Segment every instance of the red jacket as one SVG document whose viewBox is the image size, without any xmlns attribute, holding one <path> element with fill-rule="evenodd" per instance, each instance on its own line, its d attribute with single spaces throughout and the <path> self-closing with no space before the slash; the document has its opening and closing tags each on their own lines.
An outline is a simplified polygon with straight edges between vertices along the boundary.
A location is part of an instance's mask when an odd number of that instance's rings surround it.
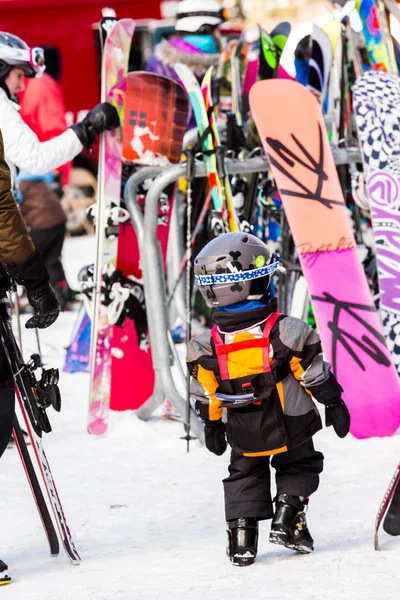
<svg viewBox="0 0 400 600">
<path fill-rule="evenodd" d="M 24 120 L 39 138 L 39 141 L 46 141 L 55 137 L 64 132 L 67 128 L 67 124 L 65 115 L 66 111 L 61 89 L 59 85 L 52 77 L 45 73 L 41 77 L 25 80 L 26 86 L 24 92 L 19 97 L 21 108 L 20 114 Z M 69 180 L 71 168 L 71 163 L 67 163 L 58 169 L 62 176 L 62 184 L 66 185 Z"/>
</svg>

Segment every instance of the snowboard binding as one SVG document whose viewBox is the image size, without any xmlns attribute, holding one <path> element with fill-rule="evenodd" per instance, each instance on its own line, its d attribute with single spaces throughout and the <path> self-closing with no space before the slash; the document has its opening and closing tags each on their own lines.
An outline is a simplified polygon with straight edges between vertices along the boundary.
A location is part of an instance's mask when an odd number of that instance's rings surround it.
<svg viewBox="0 0 400 600">
<path fill-rule="evenodd" d="M 258 521 L 254 518 L 241 518 L 227 521 L 228 544 L 227 549 L 227 554 L 234 566 L 251 566 L 255 561 L 257 553 L 258 541 Z"/>
</svg>

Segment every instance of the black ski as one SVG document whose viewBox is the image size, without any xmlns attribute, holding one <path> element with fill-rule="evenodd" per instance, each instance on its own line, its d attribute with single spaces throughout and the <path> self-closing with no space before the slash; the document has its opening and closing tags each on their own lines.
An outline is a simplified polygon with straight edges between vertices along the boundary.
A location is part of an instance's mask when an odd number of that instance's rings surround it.
<svg viewBox="0 0 400 600">
<path fill-rule="evenodd" d="M 32 493 L 34 499 L 49 543 L 51 556 L 55 556 L 59 554 L 59 543 L 56 531 L 53 523 L 38 479 L 22 432 L 16 414 L 15 416 L 13 435 L 16 447 L 19 453 Z"/>
<path fill-rule="evenodd" d="M 32 447 L 39 467 L 65 551 L 73 564 L 79 564 L 81 559 L 75 547 L 44 449 L 42 439 L 42 432 L 51 432 L 51 426 L 45 409 L 52 405 L 58 412 L 61 407 L 61 399 L 57 385 L 58 381 L 58 370 L 54 369 L 42 370 L 42 378 L 37 382 L 34 372 L 39 365 L 39 355 L 32 355 L 30 363 L 25 364 L 15 339 L 11 324 L 10 307 L 5 291 L 2 291 L 0 301 L 0 332 L 2 349 L 8 362 L 15 382 L 17 399 L 24 419 L 24 424 L 32 443 Z M 4 287 L 8 288 L 8 280 L 3 271 L 0 275 Z"/>
<path fill-rule="evenodd" d="M 395 536 L 400 535 L 400 483 L 398 483 L 395 491 L 389 508 L 383 523 L 383 527 L 384 531 L 390 535 Z"/>
<path fill-rule="evenodd" d="M 393 508 L 393 514 L 396 515 L 399 522 L 400 518 L 400 512 L 398 509 L 396 514 L 396 508 L 398 505 L 400 494 L 395 492 L 400 489 L 400 463 L 399 463 L 386 491 L 378 511 L 375 523 L 375 550 L 379 550 L 379 530 L 380 524 L 384 517 L 391 501 L 396 495 L 396 501 Z M 393 524 L 394 519 L 389 519 L 388 527 L 391 529 L 390 520 Z M 389 532 L 385 527 L 385 531 Z M 391 534 L 395 536 L 399 534 Z"/>
</svg>

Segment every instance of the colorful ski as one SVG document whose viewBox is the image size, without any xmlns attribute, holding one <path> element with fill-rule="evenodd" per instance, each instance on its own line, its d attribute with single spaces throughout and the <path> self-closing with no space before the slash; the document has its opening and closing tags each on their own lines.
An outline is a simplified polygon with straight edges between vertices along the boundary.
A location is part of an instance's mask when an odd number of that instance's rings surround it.
<svg viewBox="0 0 400 600">
<path fill-rule="evenodd" d="M 291 27 L 290 23 L 286 22 L 282 22 L 277 25 L 270 34 L 270 36 L 274 44 L 276 49 L 277 58 L 278 66 L 280 61 L 282 54 L 287 42 L 291 32 Z"/>
<path fill-rule="evenodd" d="M 180 162 L 183 138 L 186 131 L 189 112 L 189 101 L 186 93 L 180 85 L 171 79 L 156 74 L 139 72 L 128 73 L 123 131 L 122 159 L 126 169 L 133 170 L 142 166 L 155 165 L 166 166 Z M 114 327 L 111 369 L 111 394 L 110 407 L 115 410 L 137 409 L 152 395 L 154 386 L 154 372 L 151 353 L 147 333 L 147 324 L 139 250 L 135 232 L 130 221 L 121 224 L 118 242 L 117 271 L 121 272 L 133 286 L 128 300 L 136 303 L 136 307 L 120 325 Z M 157 237 L 160 243 L 164 262 L 166 258 L 170 218 L 174 193 L 174 188 L 169 195 L 165 194 L 160 199 L 160 211 Z M 127 394 L 126 390 L 132 387 L 134 381 L 134 392 Z M 146 197 L 142 194 L 143 204 Z"/>
<path fill-rule="evenodd" d="M 277 77 L 280 79 L 296 79 L 296 74 L 295 59 L 296 51 L 300 42 L 309 36 L 311 36 L 313 31 L 313 23 L 307 22 L 295 27 L 291 32 L 286 43 L 281 56 Z"/>
<path fill-rule="evenodd" d="M 380 10 L 377 0 L 357 0 L 356 5 L 362 24 L 362 29 L 369 57 L 373 70 L 379 70 L 394 73 L 398 72 L 394 54 L 392 41 L 388 32 L 385 14 Z"/>
<path fill-rule="evenodd" d="M 320 106 L 310 91 L 296 82 L 281 80 L 257 82 L 250 92 L 250 106 L 276 181 L 310 292 L 314 312 L 321 337 L 325 355 L 344 390 L 343 396 L 351 414 L 351 432 L 358 438 L 393 435 L 400 425 L 400 383 L 387 349 L 379 317 L 376 311 L 357 250 L 330 147 Z M 385 381 L 385 393 L 382 395 L 382 381 Z M 265 98 L 268 98 L 268 111 L 265 110 Z"/>
<path fill-rule="evenodd" d="M 259 25 L 258 25 L 260 37 L 260 50 L 259 57 L 258 78 L 262 80 L 275 78 L 278 66 L 278 59 L 276 47 L 270 35 Z"/>
<path fill-rule="evenodd" d="M 391 535 L 400 535 L 400 462 L 395 471 L 383 498 L 378 511 L 375 522 L 375 529 L 374 542 L 375 550 L 379 550 L 379 528 L 382 521 L 390 504 L 390 508 L 384 523 L 384 530 L 388 532 Z"/>
<path fill-rule="evenodd" d="M 343 70 L 348 66 L 343 64 L 343 52 L 345 52 L 342 42 L 342 24 L 335 20 L 331 20 L 322 27 L 323 30 L 330 40 L 332 56 L 329 78 L 327 89 L 327 100 L 324 105 L 324 112 L 331 118 L 332 122 L 331 130 L 329 132 L 331 144 L 336 148 L 338 146 L 340 139 L 339 131 L 341 127 L 342 107 L 343 107 L 342 96 L 349 93 L 344 87 L 347 83 L 347 77 L 342 86 Z"/>
<path fill-rule="evenodd" d="M 212 100 L 211 87 L 213 67 L 210 67 L 204 77 L 201 86 L 202 93 L 214 140 L 214 147 L 216 148 L 221 146 L 219 133 L 216 122 L 216 118 L 213 107 Z M 231 232 L 240 231 L 240 226 L 234 203 L 233 205 L 232 191 L 229 178 L 224 171 L 224 165 L 222 165 L 223 176 L 222 187 L 224 205 L 227 207 L 229 228 Z"/>
<path fill-rule="evenodd" d="M 111 384 L 111 365 L 112 329 L 107 308 L 104 304 L 104 276 L 115 270 L 117 253 L 119 222 L 118 218 L 110 218 L 111 209 L 117 214 L 120 203 L 121 177 L 122 128 L 107 132 L 102 135 L 100 147 L 96 231 L 96 259 L 94 275 L 94 290 L 91 341 L 90 382 L 88 432 L 97 435 L 103 434 L 107 431 Z M 123 123 L 127 71 L 129 54 L 134 27 L 134 22 L 130 19 L 122 19 L 112 27 L 105 42 L 102 65 L 102 100 L 112 103 L 118 110 L 121 123 Z"/>
<path fill-rule="evenodd" d="M 278 70 L 282 54 L 289 37 L 291 30 L 291 25 L 287 22 L 282 22 L 277 25 L 269 36 L 259 24 L 260 38 L 252 46 L 248 53 L 248 63 L 243 85 L 243 95 L 248 98 L 249 91 L 258 78 L 261 79 L 276 77 Z M 268 59 L 271 63 L 271 66 L 268 65 Z M 262 76 L 265 72 L 266 77 Z M 273 69 L 271 67 L 275 65 Z"/>
<path fill-rule="evenodd" d="M 308 87 L 314 94 L 319 102 L 323 105 L 327 90 L 329 77 L 332 61 L 332 45 L 329 36 L 319 26 L 314 25 L 313 30 L 311 56 L 309 66 Z"/>
<path fill-rule="evenodd" d="M 208 175 L 208 180 L 212 195 L 212 199 L 214 210 L 220 214 L 220 220 L 216 222 L 216 230 L 213 231 L 213 235 L 219 235 L 223 230 L 226 217 L 226 208 L 223 203 L 224 195 L 221 179 L 218 174 L 213 138 L 201 88 L 195 76 L 186 64 L 176 63 L 175 69 L 189 96 L 194 113 L 199 133 L 199 137 L 202 141 L 202 148 L 205 153 L 204 160 Z"/>
<path fill-rule="evenodd" d="M 88 372 L 90 356 L 90 343 L 91 323 L 90 318 L 83 303 L 78 314 L 77 325 L 76 329 L 73 333 L 71 342 L 67 349 L 63 368 L 63 372 L 75 373 L 80 372 Z"/>
<path fill-rule="evenodd" d="M 380 309 L 386 341 L 396 368 L 400 375 L 400 158 L 398 152 L 398 138 L 400 131 L 400 120 L 398 114 L 398 108 L 400 104 L 400 84 L 398 76 L 376 71 L 370 71 L 361 76 L 353 87 L 353 103 L 361 151 L 363 157 L 365 177 L 367 184 L 376 251 L 380 294 Z"/>
</svg>

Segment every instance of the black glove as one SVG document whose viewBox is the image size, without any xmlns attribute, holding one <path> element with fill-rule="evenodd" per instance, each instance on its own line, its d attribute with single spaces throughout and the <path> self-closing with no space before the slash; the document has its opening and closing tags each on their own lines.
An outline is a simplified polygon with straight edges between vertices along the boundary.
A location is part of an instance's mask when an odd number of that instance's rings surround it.
<svg viewBox="0 0 400 600">
<path fill-rule="evenodd" d="M 40 254 L 36 250 L 35 253 L 24 262 L 19 264 L 9 263 L 6 266 L 9 273 L 18 284 L 22 285 L 26 288 L 28 300 L 34 311 L 34 316 L 29 319 L 25 325 L 26 328 L 46 328 L 53 324 L 56 320 L 59 314 L 59 304 L 54 291 L 49 281 L 47 269 Z"/>
<path fill-rule="evenodd" d="M 332 425 L 338 437 L 343 438 L 349 433 L 350 424 L 351 420 L 349 412 L 346 405 L 341 398 L 339 398 L 325 405 L 325 422 L 327 427 Z"/>
<path fill-rule="evenodd" d="M 227 448 L 227 443 L 225 433 L 225 427 L 224 423 L 220 420 L 214 421 L 207 420 L 204 427 L 205 441 L 206 446 L 209 451 L 219 456 L 225 452 Z"/>
<path fill-rule="evenodd" d="M 105 131 L 112 130 L 120 126 L 120 121 L 118 113 L 114 106 L 106 102 L 97 105 L 87 114 L 81 122 L 74 124 L 70 127 L 75 133 L 84 147 L 87 149 L 91 147 L 96 137 Z"/>
</svg>

